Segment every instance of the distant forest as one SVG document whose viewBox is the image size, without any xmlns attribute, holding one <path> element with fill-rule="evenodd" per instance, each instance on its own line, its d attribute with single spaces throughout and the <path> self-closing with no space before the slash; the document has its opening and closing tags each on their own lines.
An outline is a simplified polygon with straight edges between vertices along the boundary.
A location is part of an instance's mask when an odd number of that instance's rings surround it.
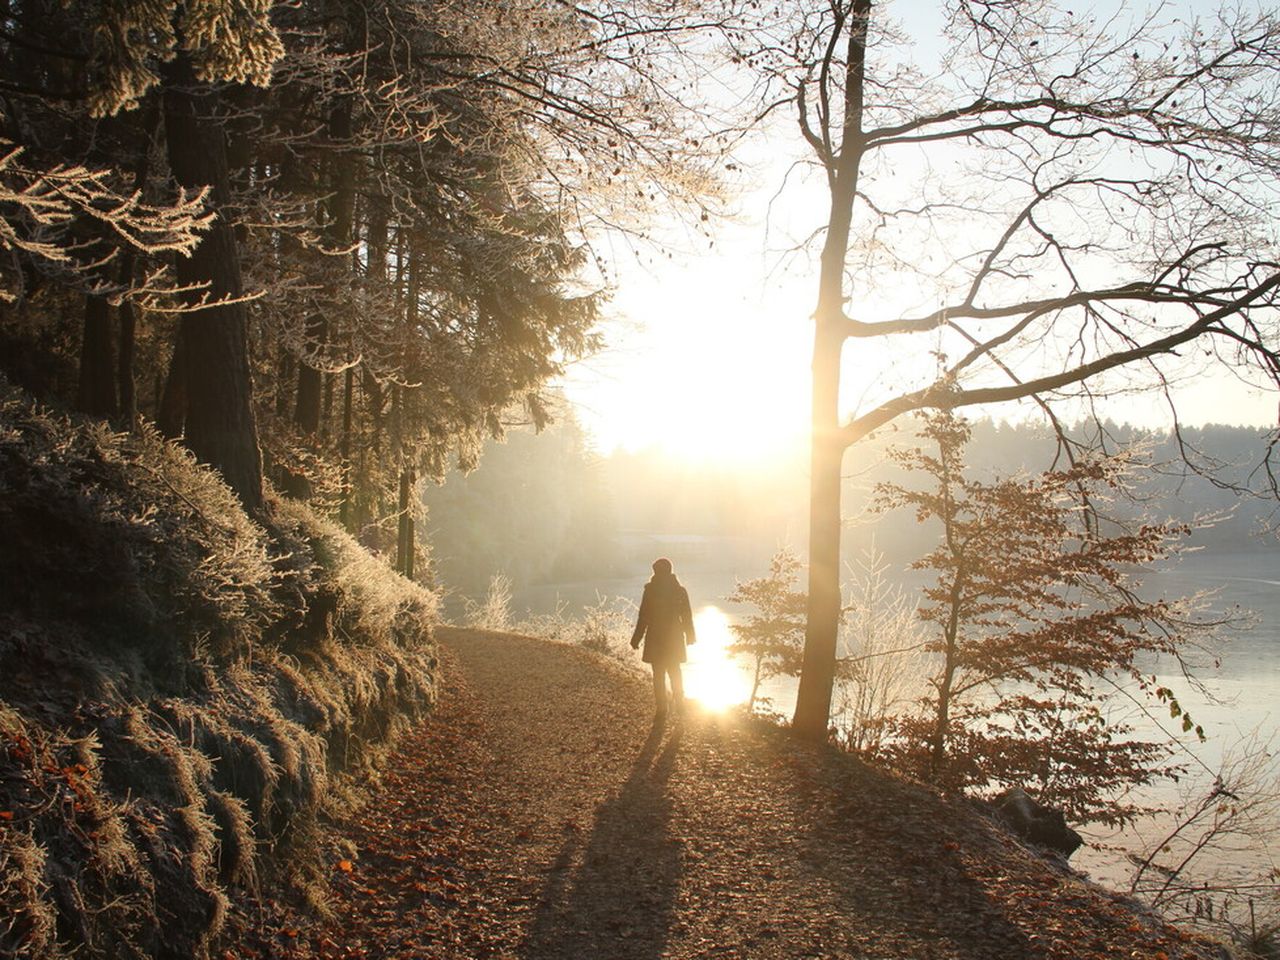
<svg viewBox="0 0 1280 960">
<path fill-rule="evenodd" d="M 423 492 L 434 573 L 440 584 L 468 596 L 482 592 L 493 573 L 506 573 L 516 589 L 548 583 L 613 579 L 643 573 L 646 551 L 686 539 L 699 545 L 698 563 L 745 577 L 757 575 L 780 544 L 803 547 L 806 519 L 807 466 L 801 452 L 762 471 L 688 465 L 657 451 L 596 453 L 570 411 L 541 434 L 525 429 L 486 446 L 476 471 L 449 473 L 442 485 L 428 485 Z M 1189 544 L 1224 553 L 1276 549 L 1274 504 L 1232 491 L 1193 472 L 1179 458 L 1175 436 L 1109 423 L 1103 425 L 1111 448 L 1137 444 L 1147 451 L 1130 500 L 1101 505 L 1103 512 L 1122 520 L 1142 516 L 1207 524 L 1194 530 Z M 849 526 L 844 551 L 851 559 L 873 544 L 894 565 L 904 565 L 934 546 L 937 532 L 904 511 L 878 516 L 867 509 L 877 482 L 900 477 L 884 458 L 889 445 L 917 443 L 910 427 L 878 437 L 846 459 L 844 501 Z M 1055 460 L 1056 442 L 1046 426 L 975 421 L 969 467 L 989 476 L 1047 469 Z M 1268 478 L 1248 473 L 1270 433 L 1255 427 L 1210 425 L 1181 431 L 1192 463 L 1217 467 L 1219 477 L 1261 492 Z"/>
</svg>

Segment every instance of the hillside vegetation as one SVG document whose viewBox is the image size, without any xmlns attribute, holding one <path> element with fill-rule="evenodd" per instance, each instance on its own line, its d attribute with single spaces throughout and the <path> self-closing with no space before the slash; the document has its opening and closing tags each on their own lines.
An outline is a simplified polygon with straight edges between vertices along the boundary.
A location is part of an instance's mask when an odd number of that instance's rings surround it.
<svg viewBox="0 0 1280 960">
<path fill-rule="evenodd" d="M 268 530 L 251 521 L 217 475 L 150 431 L 118 435 L 102 422 L 75 421 L 43 410 L 26 395 L 0 381 L 0 615 L 0 940 L 0 955 L 24 957 L 187 957 L 207 954 L 224 928 L 231 893 L 289 890 L 313 901 L 323 889 L 317 842 L 322 814 L 345 802 L 350 773 L 367 768 L 399 729 L 423 713 L 435 699 L 434 595 L 392 573 L 341 530 L 295 502 L 272 503 Z"/>
</svg>

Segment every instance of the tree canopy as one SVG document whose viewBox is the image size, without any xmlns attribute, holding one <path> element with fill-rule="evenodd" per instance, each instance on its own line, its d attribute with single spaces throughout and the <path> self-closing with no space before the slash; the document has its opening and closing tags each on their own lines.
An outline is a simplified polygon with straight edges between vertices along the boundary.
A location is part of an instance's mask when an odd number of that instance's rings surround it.
<svg viewBox="0 0 1280 960">
<path fill-rule="evenodd" d="M 658 3 L 585 7 L 480 2 L 467 8 L 386 0 L 374 4 L 185 2 L 60 4 L 49 0 L 17 0 L 0 12 L 0 229 L 3 337 L 21 353 L 8 370 L 37 393 L 128 424 L 141 412 L 220 469 L 250 509 L 262 510 L 262 475 L 287 493 L 328 505 L 375 544 L 394 526 L 405 551 L 405 493 L 418 475 L 443 475 L 451 456 L 466 468 L 513 417 L 541 427 L 550 416 L 542 387 L 570 361 L 593 351 L 609 269 L 590 246 L 598 228 L 641 232 L 654 210 L 683 210 L 695 224 L 718 202 L 716 158 L 730 140 L 713 107 L 677 83 L 694 75 L 683 44 L 718 25 L 712 10 L 678 11 Z"/>
</svg>

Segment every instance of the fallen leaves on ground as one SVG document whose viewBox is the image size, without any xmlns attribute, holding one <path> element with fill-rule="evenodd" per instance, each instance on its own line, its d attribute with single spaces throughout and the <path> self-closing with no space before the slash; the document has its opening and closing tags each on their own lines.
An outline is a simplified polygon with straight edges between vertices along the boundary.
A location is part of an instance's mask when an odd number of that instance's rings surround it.
<svg viewBox="0 0 1280 960">
<path fill-rule="evenodd" d="M 1022 848 L 977 813 L 830 751 L 797 745 L 781 731 L 756 723 L 695 712 L 679 723 L 652 729 L 645 683 L 613 664 L 575 648 L 496 634 L 442 629 L 445 686 L 433 718 L 403 739 L 362 809 L 340 825 L 342 854 L 334 853 L 329 917 L 305 917 L 279 904 L 258 905 L 257 922 L 248 924 L 233 956 L 338 960 L 519 958 L 523 960 L 845 957 L 980 960 L 1086 960 L 1122 957 L 1175 960 L 1213 956 L 1208 946 L 1134 912 L 1130 905 Z"/>
</svg>

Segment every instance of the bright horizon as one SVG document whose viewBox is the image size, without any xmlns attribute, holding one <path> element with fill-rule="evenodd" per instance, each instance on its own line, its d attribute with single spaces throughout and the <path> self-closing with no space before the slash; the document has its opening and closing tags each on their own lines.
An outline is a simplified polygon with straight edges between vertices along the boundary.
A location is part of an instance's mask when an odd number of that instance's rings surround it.
<svg viewBox="0 0 1280 960">
<path fill-rule="evenodd" d="M 676 220 L 650 225 L 647 240 L 604 240 L 614 279 L 612 301 L 606 307 L 605 352 L 575 365 L 560 382 L 599 451 L 663 449 L 682 462 L 751 466 L 807 445 L 810 416 L 810 363 L 818 268 L 816 251 L 803 249 L 827 221 L 830 201 L 824 176 L 803 165 L 812 157 L 788 113 L 757 130 L 736 161 L 738 195 L 730 198 L 730 217 L 693 228 Z M 941 333 L 846 344 L 840 405 L 844 416 L 932 379 L 936 364 L 929 353 L 945 347 Z M 937 257 L 951 246 L 970 253 L 969 220 L 942 226 L 943 236 L 918 236 L 914 258 L 910 236 L 897 248 L 922 268 L 921 273 L 880 272 L 873 287 L 857 291 L 856 311 L 866 319 L 921 314 L 940 307 L 956 292 Z M 1183 356 L 1184 380 L 1174 390 L 1183 424 L 1277 425 L 1280 395 L 1248 386 L 1223 363 L 1197 375 L 1194 366 L 1209 367 L 1196 346 Z M 885 199 L 914 198 L 922 181 L 956 182 L 962 199 L 970 158 L 961 149 L 936 146 L 894 154 L 894 165 L 874 172 Z M 910 25 L 909 55 L 928 72 L 942 72 L 943 22 L 936 7 L 913 0 L 896 0 L 888 14 Z M 1099 406 L 1104 416 L 1151 430 L 1170 426 L 1167 402 L 1157 392 L 1122 391 L 1134 371 L 1115 371 L 1105 383 L 1118 394 Z M 970 415 L 1015 421 L 1040 417 L 1032 403 L 969 408 Z M 1058 410 L 1070 422 L 1087 416 L 1084 405 L 1065 403 Z M 1176 5 L 1188 19 L 1204 12 L 1194 0 Z M 1100 14 L 1123 16 L 1123 5 L 1093 4 Z M 920 282 L 937 268 L 936 285 Z"/>
<path fill-rule="evenodd" d="M 660 450 L 685 464 L 714 464 L 751 468 L 808 446 L 812 312 L 816 276 L 778 270 L 767 280 L 762 223 L 729 223 L 720 232 L 715 251 L 623 270 L 603 327 L 607 346 L 598 354 L 574 364 L 560 383 L 597 452 Z M 1221 367 L 1187 375 L 1173 390 L 1184 426 L 1217 424 L 1275 427 L 1280 394 L 1256 389 Z M 1166 429 L 1171 422 L 1165 397 L 1149 390 L 1118 395 L 1100 405 L 1111 420 L 1150 429 Z M 846 417 L 875 386 L 883 367 L 860 376 L 858 343 L 845 347 L 843 405 Z M 968 408 L 969 415 L 1015 422 L 1039 416 L 1027 403 Z M 1067 420 L 1078 420 L 1084 411 L 1066 404 Z M 929 363 L 904 351 L 905 364 Z M 922 337 L 915 341 L 924 352 L 928 341 Z"/>
</svg>

